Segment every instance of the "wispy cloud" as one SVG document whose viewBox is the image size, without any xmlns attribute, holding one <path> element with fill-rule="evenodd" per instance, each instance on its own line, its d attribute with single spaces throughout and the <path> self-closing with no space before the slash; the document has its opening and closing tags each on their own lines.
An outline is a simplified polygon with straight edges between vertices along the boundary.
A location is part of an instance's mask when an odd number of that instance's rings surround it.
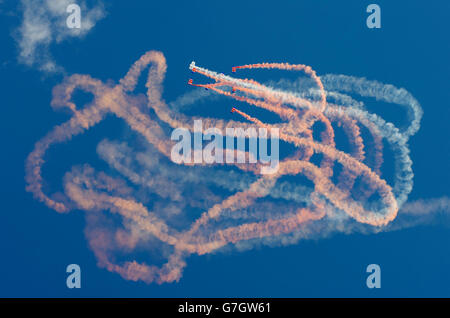
<svg viewBox="0 0 450 318">
<path fill-rule="evenodd" d="M 21 0 L 22 22 L 15 35 L 19 50 L 19 54 L 18 58 L 19 62 L 32 67 L 36 67 L 42 71 L 54 73 L 63 71 L 62 67 L 56 63 L 50 52 L 51 45 L 55 43 L 59 43 L 69 38 L 85 36 L 106 13 L 103 3 L 99 0 L 89 7 L 87 5 L 85 0 L 75 2 L 72 0 Z M 69 4 L 77 3 L 81 9 L 81 27 L 72 29 L 66 26 L 67 17 L 71 14 L 66 11 Z"/>
</svg>

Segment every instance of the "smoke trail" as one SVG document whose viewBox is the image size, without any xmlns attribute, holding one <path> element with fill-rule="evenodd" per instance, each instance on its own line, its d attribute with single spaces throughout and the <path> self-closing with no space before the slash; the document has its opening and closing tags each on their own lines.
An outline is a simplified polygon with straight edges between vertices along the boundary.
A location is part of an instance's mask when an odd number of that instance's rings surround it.
<svg viewBox="0 0 450 318">
<path fill-rule="evenodd" d="M 238 79 L 190 64 L 193 72 L 215 80 L 210 84 L 189 84 L 210 89 L 188 93 L 167 104 L 162 98 L 162 85 L 167 67 L 164 56 L 159 52 L 149 51 L 136 61 L 118 85 L 106 84 L 87 75 L 73 75 L 53 89 L 52 108 L 68 108 L 73 114 L 68 121 L 54 128 L 36 144 L 26 163 L 27 190 L 49 207 L 59 212 L 81 209 L 87 212 L 86 236 L 100 266 L 129 280 L 160 283 L 178 281 L 186 264 L 185 259 L 192 254 L 204 255 L 233 246 L 241 250 L 256 244 L 291 244 L 301 239 L 324 237 L 336 232 L 376 233 L 411 226 L 438 211 L 448 212 L 449 198 L 405 203 L 412 188 L 412 162 L 409 156 L 408 140 L 419 128 L 422 111 L 417 101 L 406 90 L 372 81 L 340 75 L 327 75 L 320 78 L 310 66 L 281 63 L 266 63 L 242 66 L 232 69 L 273 68 L 306 72 L 314 86 L 304 90 L 300 83 L 278 82 L 279 88 L 261 84 L 251 79 Z M 260 175 L 258 165 L 233 164 L 229 165 L 198 163 L 174 163 L 169 159 L 173 143 L 160 123 L 172 128 L 184 127 L 191 131 L 194 119 L 201 119 L 205 127 L 213 127 L 223 130 L 228 127 L 280 129 L 280 138 L 296 148 L 296 153 L 283 157 L 275 174 Z M 104 140 L 97 146 L 97 153 L 118 175 L 112 177 L 87 165 L 73 167 L 63 178 L 64 195 L 47 195 L 44 191 L 44 180 L 41 173 L 45 155 L 48 149 L 86 131 L 104 119 L 108 113 L 122 119 L 145 140 L 145 151 L 136 151 L 126 143 Z M 232 110 L 249 122 L 187 116 L 179 111 L 187 106 L 220 95 L 264 109 L 279 116 L 283 122 L 278 124 L 267 124 L 236 108 Z M 410 125 L 404 131 L 365 110 L 363 103 L 343 93 L 352 93 L 408 107 Z M 166 259 L 165 263 L 154 265 L 143 262 L 118 260 L 117 253 L 130 253 L 142 246 L 154 249 Z M 396 168 L 394 184 L 390 186 L 381 176 L 384 138 L 393 150 Z M 72 94 L 79 89 L 92 93 L 94 101 L 80 110 L 72 101 Z M 147 104 L 133 94 L 139 78 L 147 67 Z M 336 149 L 334 128 L 341 126 L 349 143 L 349 152 Z M 289 177 L 305 176 L 312 185 L 297 184 Z M 361 133 L 362 126 L 371 134 L 372 142 L 366 144 Z M 315 123 L 321 123 L 324 127 L 318 139 L 313 133 Z M 311 162 L 314 154 L 322 154 L 319 164 Z M 340 172 L 335 169 L 339 164 L 342 168 Z"/>
</svg>

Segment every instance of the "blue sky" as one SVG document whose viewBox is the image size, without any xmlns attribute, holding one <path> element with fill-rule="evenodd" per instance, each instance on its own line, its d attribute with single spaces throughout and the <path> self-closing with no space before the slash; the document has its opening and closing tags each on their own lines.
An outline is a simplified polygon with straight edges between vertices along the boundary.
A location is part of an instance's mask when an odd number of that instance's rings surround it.
<svg viewBox="0 0 450 318">
<path fill-rule="evenodd" d="M 201 256 L 190 256 L 180 282 L 160 285 L 131 282 L 98 267 L 83 232 L 85 223 L 84 212 L 78 210 L 68 214 L 58 214 L 33 198 L 25 189 L 24 163 L 35 142 L 53 127 L 69 118 L 66 113 L 54 112 L 50 106 L 52 88 L 62 80 L 63 74 L 39 70 L 39 63 L 29 64 L 20 60 L 19 29 L 23 21 L 23 8 L 15 2 L 0 2 L 1 25 L 0 76 L 2 85 L 1 132 L 3 149 L 2 162 L 0 242 L 0 296 L 5 297 L 449 297 L 450 233 L 446 218 L 408 229 L 371 235 L 355 234 L 338 234 L 322 239 L 301 241 L 295 245 L 279 247 L 259 247 L 243 252 L 233 251 Z M 202 66 L 228 73 L 233 65 L 271 61 L 309 64 L 320 74 L 344 74 L 373 79 L 408 89 L 420 103 L 424 111 L 421 130 L 409 141 L 415 176 L 411 200 L 435 198 L 449 195 L 449 154 L 448 127 L 450 91 L 448 85 L 450 43 L 448 37 L 449 1 L 376 1 L 382 9 L 382 29 L 366 28 L 366 6 L 373 1 L 301 1 L 155 2 L 151 1 L 108 1 L 101 10 L 105 14 L 81 37 L 65 37 L 61 42 L 53 41 L 44 50 L 50 59 L 68 75 L 75 73 L 88 74 L 103 81 L 121 79 L 135 60 L 148 50 L 158 50 L 164 53 L 168 66 L 164 87 L 164 98 L 169 101 L 190 90 L 186 83 L 190 75 L 187 68 L 192 59 Z M 63 174 L 75 164 L 91 163 L 100 169 L 107 168 L 95 152 L 98 142 L 105 138 L 121 140 L 128 130 L 119 119 L 111 118 L 70 143 L 49 152 L 44 172 L 50 188 L 61 187 Z M 67 289 L 65 267 L 72 263 L 79 264 L 82 270 L 82 289 Z M 366 288 L 366 266 L 372 263 L 380 264 L 382 271 L 382 289 Z M 402 122 L 402 113 L 388 113 L 394 121 Z M 89 9 L 99 3 L 87 1 Z"/>
</svg>

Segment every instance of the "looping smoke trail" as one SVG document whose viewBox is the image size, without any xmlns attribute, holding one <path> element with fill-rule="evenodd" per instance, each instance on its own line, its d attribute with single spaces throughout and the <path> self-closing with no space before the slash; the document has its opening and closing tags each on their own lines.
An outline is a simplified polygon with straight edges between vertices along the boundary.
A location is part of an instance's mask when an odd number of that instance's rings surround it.
<svg viewBox="0 0 450 318">
<path fill-rule="evenodd" d="M 237 79 L 190 64 L 190 69 L 215 81 L 211 84 L 191 84 L 277 114 L 284 121 L 279 124 L 267 124 L 234 107 L 232 111 L 247 119 L 248 123 L 211 118 L 189 117 L 177 110 L 210 94 L 190 93 L 167 105 L 162 98 L 162 85 L 167 68 L 163 53 L 150 51 L 137 60 L 117 85 L 107 85 L 87 75 L 72 75 L 53 89 L 52 108 L 68 108 L 73 115 L 68 121 L 55 127 L 35 145 L 26 162 L 27 190 L 49 207 L 61 213 L 76 209 L 88 210 L 86 236 L 100 266 L 129 280 L 160 283 L 179 281 L 188 255 L 211 253 L 232 244 L 242 247 L 245 242 L 271 240 L 279 238 L 280 242 L 291 242 L 317 234 L 326 235 L 334 225 L 344 232 L 362 226 L 372 226 L 375 232 L 392 222 L 412 189 L 412 173 L 407 140 L 418 130 L 422 113 L 420 106 L 408 92 L 375 82 L 338 75 L 326 75 L 324 82 L 310 66 L 281 63 L 264 63 L 235 67 L 231 70 L 263 68 L 302 71 L 314 82 L 315 88 L 308 91 L 283 90 L 267 86 L 250 79 Z M 213 165 L 181 163 L 177 165 L 170 161 L 172 142 L 160 123 L 172 128 L 184 127 L 190 130 L 195 119 L 201 119 L 205 127 L 215 127 L 223 130 L 227 127 L 252 127 L 279 128 L 281 140 L 296 146 L 296 152 L 280 161 L 278 170 L 271 174 L 259 175 L 260 164 L 230 164 L 238 170 L 221 171 L 218 164 Z M 114 169 L 136 186 L 131 188 L 125 180 L 97 171 L 89 165 L 76 166 L 64 176 L 64 194 L 46 195 L 42 173 L 45 154 L 50 147 L 69 140 L 101 122 L 107 114 L 113 114 L 127 123 L 131 129 L 143 136 L 149 145 L 147 152 L 135 153 L 124 143 L 119 144 L 105 140 L 98 145 L 97 153 Z M 363 104 L 340 92 L 352 92 L 409 107 L 411 125 L 402 131 L 379 117 L 366 111 Z M 168 261 L 159 266 L 133 261 L 120 261 L 118 254 L 131 252 L 137 248 L 165 256 Z M 383 139 L 387 140 L 395 154 L 396 175 L 393 188 L 381 176 L 383 157 Z M 133 94 L 140 76 L 148 66 L 147 106 L 152 112 L 145 111 L 141 100 Z M 94 101 L 81 109 L 71 101 L 75 90 L 83 90 L 94 95 Z M 335 148 L 335 126 L 341 127 L 349 141 L 349 153 Z M 312 188 L 286 181 L 281 177 L 301 174 L 312 182 Z M 313 126 L 319 122 L 325 126 L 318 141 L 313 136 Z M 362 126 L 369 132 L 372 140 L 369 148 L 361 135 Z M 215 194 L 209 186 L 224 188 L 228 196 Z M 197 211 L 197 217 L 193 223 L 186 216 L 186 211 Z M 314 153 L 323 155 L 319 165 L 311 163 Z M 426 203 L 407 206 L 411 215 Z M 343 168 L 336 177 L 335 164 L 340 164 Z M 109 221 L 103 211 L 109 211 L 114 218 Z M 432 206 L 439 208 L 447 201 L 440 201 Z M 135 187 L 144 191 L 136 194 Z M 121 225 L 116 228 L 115 224 L 119 219 Z M 334 104 L 327 100 L 327 96 L 334 100 Z"/>
</svg>

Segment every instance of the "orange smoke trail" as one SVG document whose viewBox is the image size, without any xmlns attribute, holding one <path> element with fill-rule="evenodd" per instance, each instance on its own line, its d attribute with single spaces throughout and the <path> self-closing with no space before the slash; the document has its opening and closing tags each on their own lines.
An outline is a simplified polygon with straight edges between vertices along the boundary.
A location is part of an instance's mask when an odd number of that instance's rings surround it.
<svg viewBox="0 0 450 318">
<path fill-rule="evenodd" d="M 241 69 L 254 69 L 258 68 L 269 69 L 275 69 L 288 70 L 303 71 L 310 76 L 315 82 L 319 88 L 321 93 L 321 111 L 324 111 L 326 107 L 326 95 L 324 87 L 322 82 L 319 77 L 313 69 L 309 66 L 301 64 L 292 65 L 287 63 L 259 63 L 255 64 L 245 65 L 233 67 L 234 70 Z"/>
<path fill-rule="evenodd" d="M 341 186 L 346 178 L 348 185 L 354 184 L 349 178 L 354 179 L 357 175 L 361 175 L 371 182 L 381 195 L 382 199 L 386 206 L 386 213 L 385 217 L 381 217 L 377 214 L 373 214 L 373 217 L 367 217 L 367 211 L 355 202 L 349 205 L 341 203 L 339 206 L 344 207 L 346 212 L 360 222 L 371 224 L 375 226 L 385 225 L 394 219 L 397 213 L 398 208 L 390 186 L 368 167 L 356 159 L 341 151 L 339 151 L 327 145 L 316 143 L 304 138 L 301 138 L 280 132 L 280 139 L 293 143 L 297 146 L 306 146 L 312 149 L 316 152 L 322 153 L 332 160 L 340 162 L 348 170 L 342 175 Z M 240 66 L 235 68 L 274 68 L 290 70 L 303 70 L 313 78 L 321 90 L 322 102 L 322 110 L 326 109 L 326 98 L 325 91 L 319 77 L 316 74 L 309 66 L 301 65 L 292 65 L 285 63 L 264 63 Z M 260 126 L 270 129 L 269 126 L 256 119 L 240 111 L 235 111 L 248 120 L 253 122 Z M 361 145 L 359 138 L 359 131 L 355 125 L 353 125 L 352 134 L 357 137 L 356 142 Z M 220 82 L 220 78 L 200 70 L 198 72 L 204 75 L 215 79 Z M 250 99 L 247 100 L 257 106 L 260 103 L 256 103 Z M 335 205 L 338 201 L 338 199 L 333 200 L 329 198 Z M 360 148 L 358 153 L 362 154 L 362 148 Z M 271 92 L 268 89 L 264 92 Z M 351 171 L 355 176 L 350 175 Z M 233 83 L 234 87 L 236 87 L 236 83 Z M 308 110 L 313 111 L 313 109 Z"/>
<path fill-rule="evenodd" d="M 336 189 L 328 180 L 322 179 L 317 179 L 316 187 L 320 188 L 322 193 L 332 202 L 341 209 L 345 211 L 359 222 L 379 226 L 386 225 L 396 217 L 398 210 L 397 204 L 395 198 L 392 193 L 391 187 L 369 168 L 357 160 L 343 152 L 322 144 L 316 143 L 304 138 L 300 138 L 284 134 L 280 132 L 280 139 L 296 144 L 298 146 L 304 145 L 312 148 L 314 151 L 326 154 L 331 159 L 336 160 L 356 174 L 366 177 L 374 183 L 382 196 L 382 200 L 385 204 L 387 209 L 385 217 L 380 217 L 376 214 L 372 217 L 368 216 L 370 211 L 365 210 L 362 206 L 352 200 L 346 195 L 345 200 L 354 202 L 343 202 L 343 192 Z M 250 116 L 243 112 L 236 109 L 235 112 L 241 115 L 248 120 L 253 122 L 263 127 L 270 128 L 257 119 Z M 302 163 L 299 160 L 298 164 Z"/>
</svg>

